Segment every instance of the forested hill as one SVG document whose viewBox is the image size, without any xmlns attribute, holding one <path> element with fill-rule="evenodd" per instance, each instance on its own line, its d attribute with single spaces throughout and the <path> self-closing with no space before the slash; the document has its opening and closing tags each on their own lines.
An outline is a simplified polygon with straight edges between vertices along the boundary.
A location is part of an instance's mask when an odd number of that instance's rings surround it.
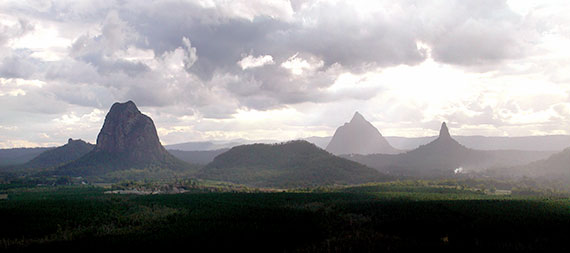
<svg viewBox="0 0 570 253">
<path fill-rule="evenodd" d="M 36 157 L 27 163 L 21 166 L 27 168 L 49 168 L 61 165 L 75 160 L 90 152 L 95 146 L 82 140 L 77 140 L 69 139 L 67 144 L 57 148 L 48 150 L 40 154 Z"/>
<path fill-rule="evenodd" d="M 282 188 L 340 184 L 356 184 L 375 181 L 387 181 L 387 176 L 373 169 L 352 161 L 335 156 L 306 141 L 298 140 L 277 144 L 256 144 L 237 146 L 218 156 L 199 172 L 198 176 L 202 178 L 217 180 L 262 187 L 278 187 Z"/>
</svg>

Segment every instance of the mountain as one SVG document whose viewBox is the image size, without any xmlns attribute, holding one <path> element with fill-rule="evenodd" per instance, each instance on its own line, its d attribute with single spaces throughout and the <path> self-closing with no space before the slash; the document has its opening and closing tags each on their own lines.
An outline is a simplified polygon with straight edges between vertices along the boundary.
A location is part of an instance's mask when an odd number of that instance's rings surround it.
<svg viewBox="0 0 570 253">
<path fill-rule="evenodd" d="M 282 188 L 340 184 L 355 184 L 376 181 L 385 181 L 389 177 L 371 168 L 333 155 L 306 141 L 298 140 L 277 144 L 256 144 L 237 146 L 218 156 L 198 173 L 199 178 L 225 181 L 259 187 L 278 187 Z"/>
<path fill-rule="evenodd" d="M 97 138 L 97 143 L 94 149 L 79 159 L 56 169 L 56 174 L 62 175 L 79 176 L 99 176 L 118 171 L 135 169 L 142 170 L 147 169 L 157 173 L 166 174 L 163 170 L 171 170 L 178 171 L 190 168 L 188 164 L 172 156 L 161 144 L 158 137 L 155 126 L 151 118 L 141 113 L 132 101 L 124 103 L 117 103 L 113 104 L 105 119 L 103 126 Z"/>
<path fill-rule="evenodd" d="M 320 148 L 325 149 L 330 142 L 332 138 L 332 136 L 322 137 L 314 136 L 310 136 L 312 137 L 303 138 L 303 140 L 307 141 L 314 144 Z"/>
<path fill-rule="evenodd" d="M 570 147 L 561 152 L 553 155 L 547 159 L 539 161 L 532 163 L 525 167 L 529 168 L 530 174 L 532 176 L 544 177 L 548 178 L 557 179 L 564 179 L 568 182 L 570 182 Z"/>
<path fill-rule="evenodd" d="M 229 149 L 236 146 L 259 143 L 270 144 L 283 142 L 278 140 L 257 140 L 235 139 L 232 140 L 220 140 L 200 141 L 179 143 L 177 144 L 165 145 L 165 148 L 170 151 L 172 150 L 185 151 L 214 151 L 224 149 Z M 312 137 L 303 138 L 300 140 L 305 140 L 309 142 L 313 143 L 319 147 L 324 149 L 328 144 L 333 136 L 323 137 L 312 136 Z"/>
<path fill-rule="evenodd" d="M 335 132 L 329 144 L 327 145 L 326 150 L 334 154 L 373 154 L 377 153 L 386 154 L 393 154 L 400 153 L 400 151 L 392 147 L 375 127 L 363 117 L 360 113 L 356 112 L 350 122 L 346 123 L 338 128 Z"/>
<path fill-rule="evenodd" d="M 191 151 L 209 151 L 223 149 L 228 149 L 232 147 L 245 144 L 241 142 L 230 141 L 226 142 L 218 141 L 205 141 L 203 142 L 189 142 L 167 145 L 164 147 L 168 150 Z"/>
<path fill-rule="evenodd" d="M 0 149 L 0 166 L 7 166 L 20 165 L 30 161 L 31 160 L 36 157 L 40 154 L 48 150 L 53 149 L 53 147 L 44 148 L 42 147 L 35 148 L 18 148 L 4 149 Z"/>
<path fill-rule="evenodd" d="M 530 136 L 514 137 L 492 136 L 454 136 L 453 138 L 466 147 L 479 150 L 509 150 L 544 151 L 553 153 L 561 151 L 570 145 L 570 135 L 549 135 L 547 136 Z M 251 140 L 238 139 L 229 141 L 217 140 L 199 142 L 190 142 L 168 145 L 164 146 L 168 150 L 196 151 L 215 150 L 229 148 L 240 145 L 259 143 L 278 143 L 278 140 Z M 388 143 L 395 148 L 402 151 L 410 151 L 437 139 L 438 136 L 414 137 L 384 136 Z M 313 136 L 301 139 L 313 143 L 324 150 L 330 142 L 333 136 L 320 137 Z M 3 150 L 0 150 L 0 157 L 1 155 Z"/>
<path fill-rule="evenodd" d="M 94 145 L 86 142 L 82 140 L 74 140 L 70 138 L 67 144 L 53 149 L 48 150 L 40 154 L 36 157 L 30 161 L 20 167 L 27 168 L 49 168 L 59 166 L 78 159 L 79 158 L 93 150 Z"/>
<path fill-rule="evenodd" d="M 466 147 L 479 150 L 516 150 L 539 151 L 554 151 L 558 152 L 570 146 L 570 136 L 566 135 L 550 135 L 546 136 L 530 136 L 514 137 L 492 136 L 454 136 L 454 139 L 466 146 Z M 411 150 L 435 140 L 438 136 L 422 137 L 407 137 L 385 136 L 391 145 L 398 149 L 405 150 Z"/>
<path fill-rule="evenodd" d="M 211 151 L 223 149 L 229 149 L 236 146 L 249 144 L 260 143 L 267 143 L 265 144 L 274 143 L 280 142 L 276 140 L 256 140 L 236 139 L 231 140 L 219 140 L 203 141 L 189 142 L 167 145 L 164 147 L 168 150 L 193 151 Z"/>
<path fill-rule="evenodd" d="M 521 165 L 548 157 L 552 152 L 546 152 L 510 150 L 486 151 L 476 150 L 468 148 L 461 144 L 451 137 L 449 130 L 445 122 L 441 126 L 439 137 L 427 144 L 405 153 L 394 155 L 379 154 L 365 155 L 345 155 L 343 157 L 377 169 L 382 172 L 388 173 L 394 175 L 408 177 L 431 178 L 436 178 L 452 176 L 459 168 L 467 170 L 480 170 L 492 167 L 511 166 Z"/>
<path fill-rule="evenodd" d="M 173 150 L 169 150 L 167 151 L 180 160 L 193 164 L 201 164 L 205 165 L 213 161 L 215 157 L 229 150 L 230 149 L 220 149 L 216 150 L 211 150 L 195 151 Z"/>
<path fill-rule="evenodd" d="M 526 165 L 507 168 L 499 168 L 490 171 L 490 174 L 494 176 L 509 177 L 519 177 L 524 176 L 542 179 L 562 181 L 566 184 L 570 183 L 570 148 L 567 148 L 561 152 L 554 154 L 546 159 L 536 161 Z"/>
</svg>

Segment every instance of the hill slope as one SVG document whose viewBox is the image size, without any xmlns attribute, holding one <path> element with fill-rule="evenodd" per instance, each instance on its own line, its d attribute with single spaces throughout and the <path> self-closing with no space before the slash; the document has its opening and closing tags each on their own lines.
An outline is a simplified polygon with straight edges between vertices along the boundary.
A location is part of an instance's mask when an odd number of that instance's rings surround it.
<svg viewBox="0 0 570 253">
<path fill-rule="evenodd" d="M 400 151 L 392 147 L 375 127 L 363 117 L 360 113 L 356 112 L 350 122 L 346 123 L 338 128 L 337 129 L 329 144 L 327 145 L 326 150 L 334 154 L 373 154 L 377 153 L 388 154 L 393 154 L 400 153 Z"/>
<path fill-rule="evenodd" d="M 500 168 L 489 171 L 493 176 L 512 177 L 520 177 L 524 176 L 548 180 L 561 181 L 566 184 L 570 184 L 570 147 L 560 152 L 555 154 L 545 159 L 537 161 L 521 166 L 506 168 Z"/>
<path fill-rule="evenodd" d="M 394 155 L 372 154 L 374 155 L 348 155 L 342 157 L 361 163 L 379 170 L 393 175 L 409 177 L 430 178 L 448 177 L 454 175 L 456 169 L 461 168 L 468 170 L 476 170 L 492 167 L 522 165 L 537 160 L 542 159 L 548 156 L 551 152 L 540 152 L 509 150 L 491 151 L 483 151 L 470 149 L 462 145 L 451 137 L 447 126 L 444 121 L 440 130 L 440 134 L 438 138 L 431 142 L 406 153 Z"/>
<path fill-rule="evenodd" d="M 61 165 L 76 160 L 86 154 L 93 150 L 94 145 L 86 142 L 82 140 L 75 140 L 69 139 L 67 144 L 57 148 L 48 150 L 40 154 L 36 157 L 22 166 L 22 167 L 27 168 L 49 168 Z"/>
<path fill-rule="evenodd" d="M 217 157 L 197 174 L 199 178 L 219 180 L 259 187 L 298 187 L 339 184 L 355 184 L 376 181 L 385 181 L 388 177 L 368 167 L 333 155 L 306 141 L 297 140 L 279 144 L 254 144 L 235 147 Z"/>
</svg>

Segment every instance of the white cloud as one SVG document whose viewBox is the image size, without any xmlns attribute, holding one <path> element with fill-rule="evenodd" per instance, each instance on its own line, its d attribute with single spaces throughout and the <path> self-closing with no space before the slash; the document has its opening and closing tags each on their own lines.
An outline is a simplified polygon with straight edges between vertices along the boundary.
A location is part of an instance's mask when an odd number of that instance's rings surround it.
<svg viewBox="0 0 570 253">
<path fill-rule="evenodd" d="M 244 70 L 250 68 L 254 68 L 259 67 L 270 64 L 274 64 L 273 57 L 270 55 L 261 55 L 257 57 L 255 57 L 252 55 L 248 55 L 236 63 Z"/>
<path fill-rule="evenodd" d="M 455 134 L 523 135 L 569 132 L 570 56 L 570 20 L 567 15 L 570 5 L 567 1 L 475 1 L 455 0 L 435 1 L 222 1 L 212 0 L 152 2 L 127 1 L 1 1 L 0 8 L 0 117 L 0 145 L 44 145 L 64 142 L 70 137 L 94 140 L 105 112 L 113 102 L 131 99 L 152 115 L 163 141 L 245 138 L 269 138 L 284 139 L 314 135 L 329 135 L 357 110 L 363 113 L 387 135 L 423 136 L 436 133 L 441 120 L 450 121 Z"/>
<path fill-rule="evenodd" d="M 310 57 L 306 59 L 299 57 L 299 53 L 296 53 L 281 64 L 281 67 L 290 70 L 292 74 L 297 75 L 302 75 L 305 71 L 310 73 L 316 71 L 324 66 L 324 62 L 314 57 Z"/>
</svg>

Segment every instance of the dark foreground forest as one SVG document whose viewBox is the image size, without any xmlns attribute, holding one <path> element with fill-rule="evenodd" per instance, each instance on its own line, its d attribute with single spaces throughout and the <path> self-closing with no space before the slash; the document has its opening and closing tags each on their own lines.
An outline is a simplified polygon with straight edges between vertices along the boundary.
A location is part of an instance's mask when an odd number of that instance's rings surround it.
<svg viewBox="0 0 570 253">
<path fill-rule="evenodd" d="M 182 194 L 139 195 L 105 194 L 109 187 L 81 186 L 41 187 L 3 189 L 3 198 L 0 202 L 0 215 L 2 222 L 0 229 L 0 247 L 1 251 L 53 249 L 84 250 L 105 249 L 128 250 L 147 249 L 176 249 L 208 251 L 218 250 L 231 251 L 298 252 L 364 252 L 420 250 L 459 251 L 507 250 L 512 251 L 561 251 L 568 248 L 570 220 L 570 200 L 562 196 L 522 196 L 522 192 L 511 192 L 505 195 L 462 187 L 428 184 L 411 181 L 335 188 L 300 189 L 283 192 L 245 188 L 196 188 Z"/>
</svg>

